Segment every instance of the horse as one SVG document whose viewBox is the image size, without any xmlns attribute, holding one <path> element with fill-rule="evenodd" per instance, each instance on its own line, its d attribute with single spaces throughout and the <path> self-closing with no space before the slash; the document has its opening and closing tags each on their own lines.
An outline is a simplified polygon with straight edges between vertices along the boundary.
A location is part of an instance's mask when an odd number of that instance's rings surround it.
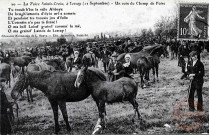
<svg viewBox="0 0 209 135">
<path fill-rule="evenodd" d="M 67 71 L 66 70 L 65 65 L 65 61 L 64 61 L 60 59 L 51 59 L 49 60 L 44 60 L 43 62 L 48 65 L 50 65 L 55 68 L 55 70 Z"/>
<path fill-rule="evenodd" d="M 68 72 L 72 71 L 73 66 L 73 62 L 74 58 L 70 56 L 66 58 L 65 67 L 65 68 Z"/>
<path fill-rule="evenodd" d="M 87 88 L 84 84 L 77 88 L 74 85 L 77 76 L 77 72 L 52 71 L 54 72 L 43 70 L 41 71 L 26 71 L 25 73 L 21 72 L 11 92 L 11 97 L 16 101 L 19 97 L 21 92 L 25 89 L 30 85 L 30 86 L 34 87 L 43 92 L 48 99 L 52 107 L 53 112 L 54 116 L 55 126 L 55 133 L 57 134 L 60 130 L 58 119 L 58 107 L 59 105 L 61 111 L 68 130 L 70 132 L 71 128 L 68 121 L 68 116 L 66 108 L 66 102 L 77 102 L 85 99 L 90 96 L 92 92 L 91 90 Z M 89 68 L 89 70 L 90 70 L 99 76 L 103 78 L 105 78 L 106 77 L 102 71 L 98 69 L 94 68 Z"/>
<path fill-rule="evenodd" d="M 93 134 L 99 129 L 96 128 L 106 127 L 106 123 L 105 118 L 106 114 L 105 103 L 112 103 L 119 102 L 128 101 L 133 105 L 135 112 L 133 119 L 135 118 L 137 112 L 137 114 L 139 119 L 141 120 L 141 116 L 138 110 L 138 102 L 137 104 L 136 99 L 138 88 L 137 83 L 132 79 L 125 77 L 119 79 L 113 82 L 110 82 L 100 76 L 99 76 L 90 70 L 89 70 L 87 66 L 78 71 L 77 77 L 75 81 L 75 87 L 78 88 L 83 85 L 87 87 L 86 88 L 91 90 L 92 92 L 92 96 L 97 105 L 99 112 L 99 119 L 94 131 Z"/>
<path fill-rule="evenodd" d="M 154 78 L 154 82 L 155 80 L 155 68 L 154 68 L 155 66 L 154 61 L 152 56 L 148 56 L 150 57 L 142 57 L 138 59 L 137 64 L 137 70 L 139 71 L 141 79 L 141 86 L 142 88 L 146 87 L 144 83 L 144 77 L 145 75 L 145 79 L 148 80 L 149 80 L 149 70 L 152 69 Z"/>
<path fill-rule="evenodd" d="M 14 66 L 18 66 L 21 67 L 23 72 L 24 72 L 24 67 L 28 66 L 28 64 L 32 61 L 32 57 L 28 56 L 21 56 L 19 57 L 8 57 L 4 58 L 4 62 Z"/>
<path fill-rule="evenodd" d="M 132 64 L 136 65 L 135 66 L 137 65 L 137 61 L 140 57 L 144 57 L 148 56 L 152 55 L 151 56 L 155 54 L 159 51 L 162 52 L 158 54 L 161 54 L 159 55 L 164 54 L 166 57 L 168 53 L 166 49 L 163 45 L 159 44 L 158 44 L 151 46 L 147 46 L 143 48 L 140 52 L 134 53 L 129 53 L 131 56 L 131 60 Z M 127 53 L 124 53 L 120 54 L 117 58 L 118 61 L 125 62 L 125 59 L 124 58 Z"/>
<path fill-rule="evenodd" d="M 1 63 L 0 70 L 0 74 L 1 76 L 0 77 L 5 79 L 6 83 L 9 84 L 9 89 L 11 86 L 11 76 L 10 78 L 11 70 L 11 66 L 9 64 L 5 63 Z"/>
<path fill-rule="evenodd" d="M 42 62 L 40 63 L 29 64 L 26 70 L 29 71 L 40 71 L 44 70 L 55 71 L 55 68 L 53 66 L 49 65 L 45 64 L 47 63 Z M 32 91 L 31 85 L 30 87 L 29 85 L 26 89 L 28 100 L 28 102 L 33 102 Z"/>
<path fill-rule="evenodd" d="M 158 76 L 158 71 L 160 59 L 159 57 L 163 54 L 166 58 L 168 55 L 168 53 L 166 47 L 160 44 L 158 44 L 151 46 L 147 46 L 143 48 L 140 52 L 136 53 L 129 53 L 131 57 L 131 62 L 134 66 L 135 69 L 137 69 L 137 62 L 139 58 L 143 57 L 147 57 L 152 56 L 154 61 L 155 61 L 156 65 L 155 63 L 155 67 L 157 78 Z M 117 58 L 118 61 L 125 62 L 124 56 L 125 58 L 126 53 L 122 53 L 124 54 L 119 55 Z"/>
<path fill-rule="evenodd" d="M 92 53 L 87 53 L 82 57 L 82 61 L 83 65 L 91 67 L 91 66 L 96 67 L 98 67 L 98 60 L 94 54 Z"/>
</svg>

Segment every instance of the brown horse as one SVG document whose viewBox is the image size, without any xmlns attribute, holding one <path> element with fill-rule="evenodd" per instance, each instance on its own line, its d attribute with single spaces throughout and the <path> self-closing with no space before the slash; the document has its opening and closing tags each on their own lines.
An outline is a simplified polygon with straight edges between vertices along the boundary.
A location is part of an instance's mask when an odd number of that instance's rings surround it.
<svg viewBox="0 0 209 135">
<path fill-rule="evenodd" d="M 135 118 L 137 112 L 137 114 L 139 119 L 141 120 L 141 118 L 140 114 L 138 110 L 138 102 L 137 104 L 136 99 L 138 88 L 137 83 L 132 79 L 126 77 L 120 78 L 120 79 L 113 82 L 109 82 L 105 80 L 107 79 L 102 78 L 90 70 L 86 69 L 89 67 L 85 67 L 79 71 L 75 82 L 75 87 L 79 88 L 79 87 L 84 85 L 88 89 L 92 91 L 92 96 L 93 98 L 96 102 L 99 112 L 99 118 L 100 118 L 97 124 L 93 133 L 93 134 L 99 129 L 97 128 L 105 127 L 106 124 L 105 119 L 106 114 L 105 103 L 113 103 L 117 102 L 128 101 L 133 105 L 135 112 L 133 119 Z"/>
<path fill-rule="evenodd" d="M 131 63 L 136 66 L 137 64 L 137 60 L 142 57 L 146 57 L 152 55 L 150 56 L 157 55 L 159 58 L 163 53 L 165 57 L 166 55 L 167 57 L 168 53 L 165 46 L 164 46 L 160 44 L 156 44 L 156 45 L 144 47 L 140 52 L 134 53 L 129 53 L 131 57 Z M 125 59 L 124 58 L 127 53 L 122 53 L 124 54 L 120 54 L 117 58 L 118 61 L 125 62 Z"/>
<path fill-rule="evenodd" d="M 87 53 L 83 56 L 82 61 L 83 65 L 85 66 L 92 67 L 90 66 L 97 67 L 98 67 L 98 60 L 94 54 L 92 53 Z"/>
<path fill-rule="evenodd" d="M 144 81 L 144 77 L 145 75 L 145 79 L 148 80 L 149 80 L 149 73 L 150 69 L 152 69 L 154 78 L 154 82 L 155 80 L 155 64 L 152 56 L 148 56 L 150 57 L 142 57 L 138 59 L 137 64 L 137 70 L 139 71 L 141 79 L 141 87 L 144 88 L 145 86 Z"/>
<path fill-rule="evenodd" d="M 51 65 L 53 67 L 57 70 L 66 71 L 65 65 L 65 61 L 64 61 L 60 59 L 51 59 L 49 60 L 44 60 L 43 62 L 47 64 L 47 65 Z"/>
<path fill-rule="evenodd" d="M 28 56 L 22 56 L 18 57 L 8 57 L 4 58 L 4 62 L 14 66 L 18 66 L 21 67 L 23 72 L 24 72 L 24 69 L 27 65 L 28 67 L 28 64 L 32 61 L 32 57 Z"/>
<path fill-rule="evenodd" d="M 29 71 L 43 71 L 41 70 L 55 71 L 55 68 L 53 66 L 49 65 L 45 64 L 47 63 L 42 62 L 41 63 L 29 64 L 26 70 Z M 32 91 L 32 87 L 30 86 L 29 85 L 26 89 L 28 100 L 28 102 L 33 102 Z"/>
<path fill-rule="evenodd" d="M 60 129 L 58 121 L 58 107 L 59 105 L 61 111 L 68 130 L 71 130 L 68 120 L 68 116 L 66 108 L 66 102 L 77 102 L 85 99 L 93 92 L 84 85 L 82 85 L 78 88 L 77 89 L 74 85 L 77 76 L 77 72 L 70 72 L 56 71 L 52 72 L 50 71 L 44 70 L 42 71 L 26 71 L 25 73 L 21 73 L 19 77 L 12 90 L 11 95 L 13 99 L 17 100 L 21 92 L 29 86 L 29 85 L 38 89 L 42 91 L 48 99 L 52 107 L 53 113 L 54 113 L 55 129 L 55 133 L 59 133 Z M 90 70 L 99 76 L 104 79 L 106 79 L 105 75 L 104 74 L 101 70 L 94 68 L 93 68 L 88 69 Z"/>
</svg>

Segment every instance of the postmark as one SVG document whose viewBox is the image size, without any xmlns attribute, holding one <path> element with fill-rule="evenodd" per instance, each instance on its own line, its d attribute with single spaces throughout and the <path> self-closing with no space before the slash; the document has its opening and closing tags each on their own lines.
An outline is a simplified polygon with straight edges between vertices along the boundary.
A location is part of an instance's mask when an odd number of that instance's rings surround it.
<svg viewBox="0 0 209 135">
<path fill-rule="evenodd" d="M 197 130 L 201 127 L 202 127 L 205 119 L 206 118 L 205 111 L 195 111 L 193 112 L 188 110 L 188 100 L 186 99 L 178 102 L 177 103 L 174 107 L 173 111 L 173 115 L 172 118 L 175 125 L 177 127 L 181 130 L 187 132 L 193 132 Z M 194 107 L 197 107 L 198 103 L 197 101 L 194 101 Z"/>
<path fill-rule="evenodd" d="M 208 40 L 208 18 L 209 5 L 207 4 L 188 3 L 180 3 L 178 9 L 179 7 L 178 22 L 178 32 L 177 36 L 179 40 L 187 40 L 200 41 L 204 41 Z"/>
</svg>

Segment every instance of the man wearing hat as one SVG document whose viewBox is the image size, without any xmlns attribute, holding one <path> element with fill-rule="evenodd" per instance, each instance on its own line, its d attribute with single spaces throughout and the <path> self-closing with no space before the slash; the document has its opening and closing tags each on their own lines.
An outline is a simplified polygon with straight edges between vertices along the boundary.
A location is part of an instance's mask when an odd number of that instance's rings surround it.
<svg viewBox="0 0 209 135">
<path fill-rule="evenodd" d="M 189 105 L 189 109 L 190 111 L 194 111 L 195 110 L 194 105 L 194 95 L 196 89 L 198 97 L 198 101 L 197 110 L 199 111 L 203 111 L 203 104 L 202 91 L 202 87 L 204 82 L 203 77 L 205 73 L 204 66 L 202 62 L 198 59 L 198 53 L 196 51 L 192 51 L 190 54 L 190 58 L 191 57 L 193 62 L 191 68 L 191 74 L 189 76 L 191 81 L 191 85 L 189 93 L 189 100 L 188 98 Z"/>
<path fill-rule="evenodd" d="M 105 73 L 106 71 L 107 73 L 108 62 L 109 64 L 109 58 L 111 54 L 111 52 L 107 50 L 107 47 L 105 46 L 104 45 L 103 50 L 101 53 L 101 57 L 103 64 Z"/>
<path fill-rule="evenodd" d="M 178 49 L 178 67 L 179 65 L 182 69 L 183 74 L 185 74 L 180 78 L 183 79 L 186 73 L 185 70 L 185 66 L 186 64 L 184 59 L 185 57 L 189 58 L 190 49 L 189 48 L 187 44 L 185 43 L 187 42 L 182 42 Z"/>
</svg>

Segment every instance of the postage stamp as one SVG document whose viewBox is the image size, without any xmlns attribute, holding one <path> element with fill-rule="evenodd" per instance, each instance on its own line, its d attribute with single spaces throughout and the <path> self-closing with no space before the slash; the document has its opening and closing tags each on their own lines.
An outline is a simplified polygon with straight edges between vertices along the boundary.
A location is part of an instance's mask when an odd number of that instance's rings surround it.
<svg viewBox="0 0 209 135">
<path fill-rule="evenodd" d="M 172 116 L 175 126 L 179 128 L 180 130 L 188 132 L 192 132 L 198 130 L 201 126 L 202 128 L 205 118 L 206 118 L 205 111 L 193 111 L 195 112 L 188 111 L 188 100 L 186 99 L 178 102 L 174 107 L 173 112 L 173 116 Z M 196 101 L 194 101 L 194 107 L 197 107 L 198 102 Z"/>
<path fill-rule="evenodd" d="M 181 40 L 191 40 L 200 41 L 204 41 L 208 40 L 208 18 L 209 6 L 208 4 L 204 4 L 186 3 L 180 3 L 179 6 L 178 26 L 178 39 Z"/>
</svg>

